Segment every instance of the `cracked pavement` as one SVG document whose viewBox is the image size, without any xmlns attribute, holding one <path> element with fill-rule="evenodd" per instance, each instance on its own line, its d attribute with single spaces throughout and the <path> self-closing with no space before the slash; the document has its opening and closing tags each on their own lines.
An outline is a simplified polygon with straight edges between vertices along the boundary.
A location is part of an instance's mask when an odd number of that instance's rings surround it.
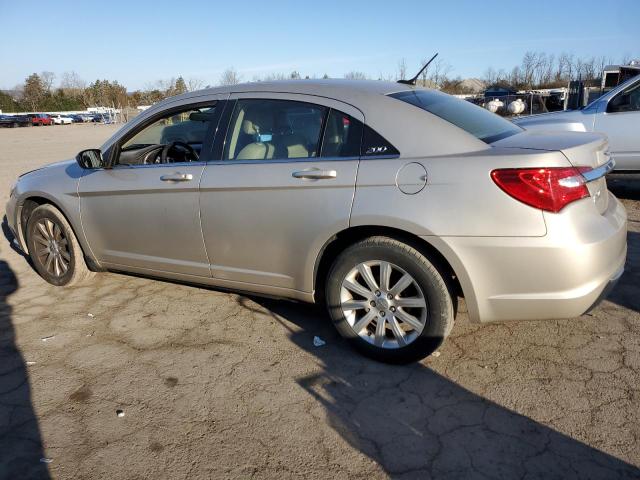
<svg viewBox="0 0 640 480">
<path fill-rule="evenodd" d="M 416 478 L 595 479 L 640 478 L 640 180 L 610 180 L 611 189 L 622 198 L 629 213 L 629 245 L 627 270 L 611 296 L 591 313 L 578 319 L 471 325 L 462 307 L 451 336 L 435 356 L 412 366 L 388 366 L 369 361 L 352 352 L 332 328 L 324 312 L 312 306 L 251 297 L 107 272 L 88 285 L 63 290 L 46 284 L 4 238 L 0 244 L 0 478 L 98 478 L 121 479 L 154 478 Z M 69 157 L 82 148 L 96 147 L 115 131 L 112 125 L 76 125 L 0 130 L 0 201 L 4 204 L 16 175 L 42 164 Z M 316 334 L 328 343 L 322 347 L 312 346 Z"/>
</svg>

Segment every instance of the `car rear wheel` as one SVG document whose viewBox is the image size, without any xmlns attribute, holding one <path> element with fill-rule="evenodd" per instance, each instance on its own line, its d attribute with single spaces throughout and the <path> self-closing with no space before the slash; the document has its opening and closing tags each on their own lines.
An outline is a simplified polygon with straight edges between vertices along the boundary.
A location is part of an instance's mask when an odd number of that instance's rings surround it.
<svg viewBox="0 0 640 480">
<path fill-rule="evenodd" d="M 355 348 L 367 356 L 376 360 L 391 363 L 406 363 L 419 360 L 433 353 L 442 343 L 453 327 L 456 305 L 451 283 L 438 267 L 423 254 L 409 245 L 387 237 L 370 237 L 347 248 L 336 258 L 328 274 L 325 291 L 328 310 L 336 328 Z"/>
<path fill-rule="evenodd" d="M 88 269 L 85 262 L 82 250 L 70 225 L 60 211 L 51 205 L 45 204 L 34 209 L 27 223 L 26 234 L 26 242 L 33 265 L 37 272 L 48 282 L 57 286 L 71 286 L 88 280 L 95 274 Z"/>
</svg>

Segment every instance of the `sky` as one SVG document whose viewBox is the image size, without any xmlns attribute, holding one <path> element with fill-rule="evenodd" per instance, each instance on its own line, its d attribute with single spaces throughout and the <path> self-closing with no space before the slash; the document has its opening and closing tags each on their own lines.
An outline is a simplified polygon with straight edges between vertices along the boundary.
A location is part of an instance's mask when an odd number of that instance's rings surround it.
<svg viewBox="0 0 640 480">
<path fill-rule="evenodd" d="M 438 51 L 440 59 L 450 65 L 452 76 L 481 77 L 488 68 L 509 70 L 520 62 L 526 50 L 554 54 L 566 52 L 582 57 L 607 56 L 618 62 L 624 58 L 640 58 L 640 0 L 579 0 L 522 2 L 518 1 L 377 1 L 324 0 L 315 2 L 279 0 L 207 1 L 174 0 L 42 1 L 0 0 L 0 89 L 11 89 L 33 72 L 52 71 L 60 78 L 64 71 L 75 71 L 84 81 L 91 82 L 98 78 L 118 81 L 130 90 L 143 89 L 157 81 L 179 76 L 198 79 L 205 84 L 217 84 L 224 69 L 233 67 L 245 82 L 268 74 L 298 71 L 301 75 L 341 77 L 348 71 L 361 71 L 373 78 L 396 74 L 400 60 L 405 58 L 408 73 L 419 70 L 421 61 Z"/>
</svg>

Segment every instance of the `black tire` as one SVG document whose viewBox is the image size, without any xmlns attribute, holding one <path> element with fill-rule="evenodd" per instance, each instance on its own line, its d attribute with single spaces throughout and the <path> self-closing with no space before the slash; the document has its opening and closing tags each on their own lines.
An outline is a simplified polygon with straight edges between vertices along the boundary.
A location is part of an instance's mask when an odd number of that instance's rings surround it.
<svg viewBox="0 0 640 480">
<path fill-rule="evenodd" d="M 328 311 L 337 330 L 353 347 L 366 356 L 381 362 L 402 364 L 421 360 L 435 351 L 449 334 L 453 326 L 457 305 L 457 299 L 449 277 L 443 274 L 445 269 L 416 249 L 404 243 L 388 237 L 378 236 L 365 239 L 350 246 L 338 255 L 328 273 L 325 285 L 325 294 Z M 371 261 L 379 261 L 388 262 L 402 269 L 414 279 L 426 300 L 427 310 L 426 322 L 422 331 L 410 344 L 397 348 L 385 348 L 374 345 L 356 334 L 348 322 L 343 312 L 340 295 L 344 279 L 358 264 Z"/>
<path fill-rule="evenodd" d="M 58 286 L 70 286 L 85 282 L 91 279 L 95 274 L 89 270 L 86 264 L 82 250 L 71 227 L 62 213 L 52 205 L 46 204 L 34 209 L 27 223 L 26 234 L 27 247 L 34 267 L 41 277 L 51 284 Z M 41 251 L 42 239 L 46 240 L 39 230 L 38 224 L 51 222 L 58 229 L 60 241 L 55 248 L 64 248 L 64 253 L 68 256 L 66 269 L 58 275 L 48 270 L 46 264 L 49 255 L 39 255 L 37 252 Z"/>
</svg>

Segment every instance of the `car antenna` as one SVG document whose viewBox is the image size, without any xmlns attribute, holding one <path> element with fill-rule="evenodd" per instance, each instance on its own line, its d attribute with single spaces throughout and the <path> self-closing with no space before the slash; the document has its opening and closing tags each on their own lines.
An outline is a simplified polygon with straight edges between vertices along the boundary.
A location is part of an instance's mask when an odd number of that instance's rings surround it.
<svg viewBox="0 0 640 480">
<path fill-rule="evenodd" d="M 398 83 L 410 85 L 414 85 L 415 86 L 417 82 L 417 80 L 420 75 L 429 65 L 438 55 L 438 53 L 436 53 L 418 72 L 414 77 L 408 80 L 401 79 L 396 82 Z"/>
</svg>

